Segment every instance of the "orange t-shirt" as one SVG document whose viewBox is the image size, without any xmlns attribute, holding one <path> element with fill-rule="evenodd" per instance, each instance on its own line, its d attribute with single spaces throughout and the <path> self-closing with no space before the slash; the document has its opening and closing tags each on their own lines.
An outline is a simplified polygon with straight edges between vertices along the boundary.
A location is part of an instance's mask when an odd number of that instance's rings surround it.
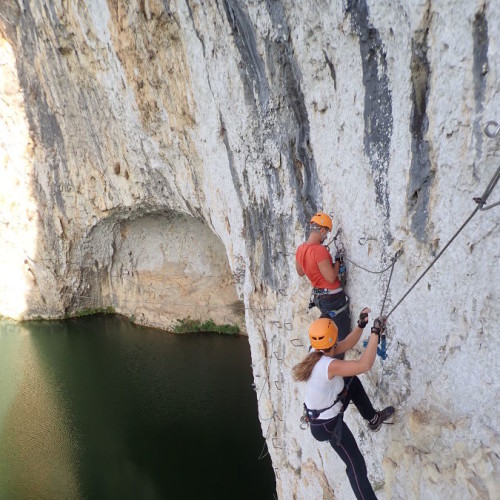
<svg viewBox="0 0 500 500">
<path fill-rule="evenodd" d="M 333 267 L 333 260 L 327 248 L 320 244 L 303 243 L 298 248 L 296 252 L 296 260 L 302 268 L 314 288 L 319 288 L 336 289 L 342 286 L 338 277 L 333 284 L 325 280 L 318 267 L 318 263 L 328 259 Z"/>
</svg>

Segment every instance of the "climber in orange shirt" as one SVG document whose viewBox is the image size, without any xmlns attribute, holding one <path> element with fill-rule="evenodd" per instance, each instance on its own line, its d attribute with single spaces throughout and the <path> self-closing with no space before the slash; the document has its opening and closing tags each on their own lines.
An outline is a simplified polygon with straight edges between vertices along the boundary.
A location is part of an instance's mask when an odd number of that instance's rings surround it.
<svg viewBox="0 0 500 500">
<path fill-rule="evenodd" d="M 313 287 L 313 304 L 320 309 L 322 318 L 329 318 L 334 321 L 338 329 L 339 341 L 344 339 L 351 331 L 351 323 L 349 307 L 349 299 L 342 287 L 339 277 L 339 272 L 341 256 L 337 253 L 334 261 L 327 247 L 323 244 L 333 226 L 332 220 L 325 212 L 317 212 L 310 220 L 310 233 L 307 241 L 299 246 L 296 252 L 296 270 L 300 277 L 306 275 Z"/>
</svg>

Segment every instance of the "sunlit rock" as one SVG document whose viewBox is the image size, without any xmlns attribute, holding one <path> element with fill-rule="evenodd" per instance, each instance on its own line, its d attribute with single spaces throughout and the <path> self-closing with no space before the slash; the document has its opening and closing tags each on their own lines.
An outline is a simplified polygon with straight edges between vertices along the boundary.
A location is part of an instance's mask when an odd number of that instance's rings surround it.
<svg viewBox="0 0 500 500">
<path fill-rule="evenodd" d="M 9 2 L 0 5 L 0 246 L 0 313 L 17 318 L 56 317 L 112 308 L 136 321 L 169 329 L 188 317 L 232 324 L 245 323 L 250 342 L 262 430 L 276 473 L 279 498 L 349 498 L 352 493 L 341 462 L 328 445 L 315 442 L 309 432 L 299 429 L 303 388 L 292 381 L 289 369 L 307 353 L 306 327 L 319 313 L 308 309 L 310 286 L 295 275 L 294 250 L 305 237 L 308 219 L 318 208 L 331 213 L 350 260 L 372 271 L 387 268 L 398 249 L 405 251 L 394 267 L 384 312 L 390 311 L 477 206 L 473 199 L 482 195 L 498 168 L 500 137 L 487 137 L 483 129 L 489 120 L 500 122 L 499 63 L 500 3 L 496 0 L 477 2 L 341 2 L 225 0 L 221 2 L 167 1 Z M 380 498 L 494 498 L 500 482 L 499 396 L 499 208 L 478 212 L 389 319 L 387 359 L 361 378 L 378 408 L 390 402 L 397 407 L 396 422 L 372 436 L 353 408 L 345 415 L 367 460 L 369 475 Z M 366 304 L 379 314 L 390 273 L 371 274 L 349 262 L 347 287 L 354 316 Z M 486 206 L 500 200 L 500 186 L 495 186 Z"/>
</svg>

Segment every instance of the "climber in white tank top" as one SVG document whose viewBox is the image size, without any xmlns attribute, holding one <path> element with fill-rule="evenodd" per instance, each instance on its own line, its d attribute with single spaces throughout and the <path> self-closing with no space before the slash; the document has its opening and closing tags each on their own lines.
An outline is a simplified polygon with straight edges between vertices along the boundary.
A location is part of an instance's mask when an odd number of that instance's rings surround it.
<svg viewBox="0 0 500 500">
<path fill-rule="evenodd" d="M 380 334 L 385 330 L 385 317 L 377 318 L 374 322 L 366 349 L 358 360 L 333 359 L 352 348 L 357 344 L 367 323 L 370 309 L 366 308 L 361 311 L 357 325 L 346 338 L 337 343 L 338 331 L 336 324 L 330 318 L 321 318 L 313 322 L 309 329 L 309 339 L 313 349 L 302 362 L 293 367 L 293 375 L 296 380 L 306 382 L 305 399 L 305 421 L 309 424 L 313 437 L 319 441 L 328 441 L 333 448 L 346 465 L 346 472 L 356 498 L 366 500 L 377 499 L 368 478 L 365 461 L 349 428 L 343 419 L 343 413 L 351 400 L 368 423 L 368 428 L 373 431 L 379 430 L 383 422 L 394 415 L 394 409 L 391 405 L 378 412 L 374 409 L 357 375 L 368 371 L 374 363 Z M 346 384 L 343 377 L 348 377 Z"/>
<path fill-rule="evenodd" d="M 332 402 L 336 401 L 339 395 L 344 388 L 344 379 L 340 376 L 334 376 L 332 380 L 328 378 L 328 368 L 330 363 L 336 361 L 326 356 L 322 356 L 314 367 L 306 386 L 304 401 L 307 407 L 313 409 L 322 409 L 331 406 Z M 343 405 L 339 400 L 334 406 L 321 413 L 321 419 L 329 419 L 334 417 L 340 413 Z"/>
</svg>

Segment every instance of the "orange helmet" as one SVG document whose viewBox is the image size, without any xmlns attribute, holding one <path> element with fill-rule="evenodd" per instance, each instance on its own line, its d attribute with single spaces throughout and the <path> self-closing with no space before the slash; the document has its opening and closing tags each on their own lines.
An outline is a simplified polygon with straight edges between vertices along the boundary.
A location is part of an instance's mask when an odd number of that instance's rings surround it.
<svg viewBox="0 0 500 500">
<path fill-rule="evenodd" d="M 332 220 L 326 213 L 322 212 L 318 212 L 312 217 L 310 222 L 329 229 L 329 231 L 331 231 L 333 226 Z"/>
<path fill-rule="evenodd" d="M 330 318 L 319 318 L 312 323 L 309 328 L 309 335 L 311 346 L 318 350 L 326 350 L 333 346 L 336 342 L 338 334 L 338 329 L 335 323 Z"/>
</svg>

